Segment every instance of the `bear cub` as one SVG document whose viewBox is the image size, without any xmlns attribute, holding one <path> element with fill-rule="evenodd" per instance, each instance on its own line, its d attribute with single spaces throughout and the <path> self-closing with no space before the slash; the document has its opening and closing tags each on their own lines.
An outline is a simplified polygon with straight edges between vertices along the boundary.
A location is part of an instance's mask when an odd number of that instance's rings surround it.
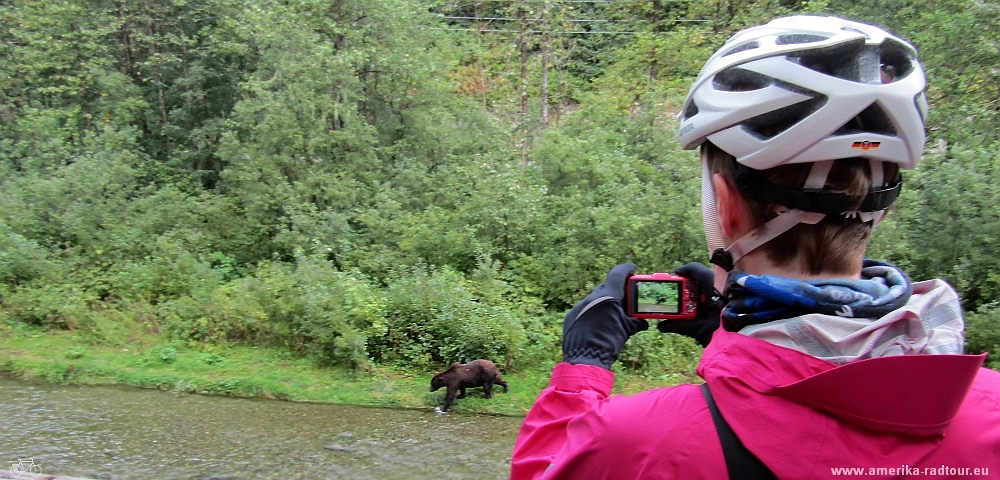
<svg viewBox="0 0 1000 480">
<path fill-rule="evenodd" d="M 465 398 L 466 388 L 483 387 L 487 399 L 491 398 L 493 384 L 503 386 L 505 394 L 508 390 L 508 384 L 500 376 L 496 365 L 488 360 L 480 359 L 464 364 L 456 362 L 446 371 L 436 374 L 432 377 L 430 391 L 433 392 L 443 387 L 447 387 L 447 394 L 443 405 L 440 409 L 441 412 L 446 412 L 456 398 Z"/>
</svg>

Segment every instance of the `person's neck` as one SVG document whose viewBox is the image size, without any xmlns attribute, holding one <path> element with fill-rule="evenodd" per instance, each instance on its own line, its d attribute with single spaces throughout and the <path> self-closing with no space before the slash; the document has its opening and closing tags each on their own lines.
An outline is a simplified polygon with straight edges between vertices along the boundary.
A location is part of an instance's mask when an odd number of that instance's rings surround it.
<svg viewBox="0 0 1000 480">
<path fill-rule="evenodd" d="M 863 258 L 858 258 L 852 265 L 850 272 L 838 271 L 825 271 L 815 274 L 808 271 L 805 267 L 804 262 L 798 261 L 791 262 L 787 265 L 777 265 L 769 259 L 764 251 L 753 251 L 746 255 L 737 262 L 736 268 L 745 273 L 758 276 L 767 274 L 805 281 L 836 279 L 860 279 Z"/>
</svg>

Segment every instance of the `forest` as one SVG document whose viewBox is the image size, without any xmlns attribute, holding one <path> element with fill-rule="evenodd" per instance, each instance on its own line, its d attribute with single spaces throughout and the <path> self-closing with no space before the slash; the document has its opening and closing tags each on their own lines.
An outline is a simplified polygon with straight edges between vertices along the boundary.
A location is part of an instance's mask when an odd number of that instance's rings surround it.
<svg viewBox="0 0 1000 480">
<path fill-rule="evenodd" d="M 1000 32 L 998 0 L 94 0 L 0 0 L 0 337 L 27 326 L 48 335 L 69 333 L 91 345 L 126 346 L 137 336 L 151 335 L 195 350 L 235 344 L 277 349 L 327 368 L 426 372 L 477 358 L 490 358 L 506 372 L 549 368 L 560 359 L 561 316 L 620 262 L 636 263 L 642 272 L 669 271 L 689 261 L 708 261 L 701 220 L 698 158 L 678 145 L 676 115 L 691 82 L 709 55 L 739 29 L 786 14 L 834 14 L 884 26 L 917 46 L 928 77 L 927 151 L 917 170 L 904 172 L 904 191 L 885 222 L 876 228 L 868 256 L 900 265 L 914 280 L 942 277 L 960 292 L 967 320 L 966 353 L 991 352 L 987 365 L 1000 368 Z M 688 339 L 652 331 L 631 338 L 616 368 L 626 375 L 659 377 L 682 361 L 695 363 L 701 349 Z"/>
</svg>

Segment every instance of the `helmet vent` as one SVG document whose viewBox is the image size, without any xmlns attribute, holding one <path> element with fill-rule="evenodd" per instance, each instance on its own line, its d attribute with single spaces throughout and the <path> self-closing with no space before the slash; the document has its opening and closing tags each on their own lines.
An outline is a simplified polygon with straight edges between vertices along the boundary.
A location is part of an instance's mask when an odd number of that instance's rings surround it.
<svg viewBox="0 0 1000 480">
<path fill-rule="evenodd" d="M 713 85 L 716 90 L 737 92 L 758 90 L 768 86 L 774 83 L 773 79 L 762 74 L 741 68 L 736 67 L 723 70 L 716 74 L 713 80 Z"/>
<path fill-rule="evenodd" d="M 870 39 L 870 36 L 866 33 L 858 29 L 844 26 L 846 27 L 841 27 L 841 30 L 856 33 L 861 35 L 865 37 L 865 39 Z"/>
<path fill-rule="evenodd" d="M 788 53 L 786 58 L 790 61 L 797 63 L 802 66 L 821 73 L 835 77 L 860 83 L 862 77 L 859 64 L 859 55 L 865 47 L 863 38 L 850 41 L 817 49 L 812 49 Z M 873 62 L 877 62 L 874 52 L 869 52 Z"/>
<path fill-rule="evenodd" d="M 889 117 L 885 112 L 877 103 L 873 103 L 855 117 L 839 128 L 834 134 L 835 136 L 859 133 L 869 133 L 896 136 L 896 130 L 894 125 Z"/>
<path fill-rule="evenodd" d="M 727 56 L 744 51 L 759 48 L 760 46 L 757 41 L 751 41 L 739 45 L 731 49 L 722 55 L 723 57 Z"/>
<path fill-rule="evenodd" d="M 683 120 L 687 120 L 687 119 L 692 117 L 697 114 L 699 110 L 694 100 L 695 99 L 691 99 L 687 107 L 684 112 Z"/>
<path fill-rule="evenodd" d="M 828 39 L 830 37 L 811 34 L 786 34 L 778 36 L 775 42 L 778 45 L 782 45 L 803 44 L 820 42 Z"/>
<path fill-rule="evenodd" d="M 906 46 L 895 41 L 888 40 L 879 47 L 879 53 L 883 83 L 890 83 L 904 78 L 913 71 L 913 59 L 912 54 Z"/>
<path fill-rule="evenodd" d="M 767 140 L 782 133 L 821 108 L 827 101 L 827 97 L 814 93 L 815 97 L 809 100 L 791 105 L 745 120 L 742 125 L 745 130 L 762 140 Z"/>
</svg>

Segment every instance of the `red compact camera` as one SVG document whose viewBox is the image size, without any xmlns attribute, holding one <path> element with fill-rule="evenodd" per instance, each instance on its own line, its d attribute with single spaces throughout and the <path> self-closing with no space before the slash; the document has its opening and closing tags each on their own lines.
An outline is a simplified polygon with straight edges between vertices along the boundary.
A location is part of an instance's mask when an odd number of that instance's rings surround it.
<svg viewBox="0 0 1000 480">
<path fill-rule="evenodd" d="M 688 278 L 667 273 L 631 275 L 627 280 L 626 285 L 625 305 L 627 315 L 634 318 L 646 319 L 691 320 L 696 318 L 699 293 L 695 284 Z"/>
</svg>

